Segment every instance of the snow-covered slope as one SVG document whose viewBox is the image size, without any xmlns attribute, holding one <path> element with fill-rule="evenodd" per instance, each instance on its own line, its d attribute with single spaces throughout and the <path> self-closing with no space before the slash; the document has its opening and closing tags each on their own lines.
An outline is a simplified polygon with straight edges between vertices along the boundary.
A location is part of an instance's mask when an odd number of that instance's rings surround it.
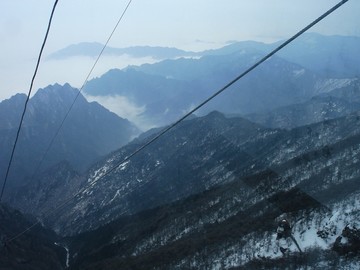
<svg viewBox="0 0 360 270">
<path fill-rule="evenodd" d="M 226 118 L 218 113 L 213 113 L 208 116 L 187 121 L 164 137 L 160 142 L 155 143 L 141 153 L 122 165 L 122 160 L 147 141 L 137 141 L 113 153 L 90 169 L 83 179 L 81 186 L 84 190 L 51 222 L 61 233 L 70 234 L 96 228 L 118 217 L 134 213 L 181 199 L 189 196 L 261 171 L 270 170 L 286 178 L 292 177 L 292 182 L 274 183 L 271 189 L 275 191 L 293 188 L 301 184 L 303 190 L 321 201 L 328 199 L 317 192 L 337 181 L 337 177 L 355 177 L 358 173 L 356 159 L 358 152 L 356 143 L 360 129 L 358 113 L 342 118 L 311 125 L 291 130 L 266 129 L 240 118 Z M 324 177 L 326 182 L 317 182 L 311 185 L 311 180 L 315 177 Z M 329 157 L 333 157 L 331 165 Z"/>
<path fill-rule="evenodd" d="M 61 210 L 44 220 L 62 234 L 73 235 L 84 232 L 77 236 L 65 238 L 59 244 L 69 249 L 71 266 L 75 269 L 82 268 L 120 269 L 135 268 L 196 269 L 259 268 L 267 266 L 280 267 L 285 262 L 291 266 L 324 265 L 348 266 L 357 260 L 345 259 L 358 250 L 359 231 L 358 231 L 360 180 L 360 116 L 359 112 L 340 118 L 289 130 L 268 129 L 241 118 L 227 118 L 216 111 L 205 117 L 194 118 L 185 122 L 135 157 L 122 164 L 122 160 L 150 138 L 143 137 L 112 153 L 93 167 L 82 177 L 77 177 L 75 182 L 82 191 Z M 302 251 L 298 250 L 291 238 L 277 239 L 277 223 L 285 217 L 291 225 L 291 233 Z M 50 181 L 55 188 L 57 194 L 61 194 L 61 174 L 52 180 L 45 174 L 42 182 Z M 48 198 L 45 193 L 39 193 L 38 202 L 30 203 L 39 209 L 44 206 Z M 57 200 L 50 196 L 53 205 L 60 205 L 62 197 Z M 65 184 L 69 186 L 72 179 L 66 179 Z"/>
<path fill-rule="evenodd" d="M 360 172 L 359 168 L 360 152 L 360 135 L 358 134 L 300 155 L 293 159 L 273 166 L 267 170 L 244 177 L 239 177 L 231 182 L 192 196 L 186 199 L 118 219 L 92 232 L 84 233 L 67 241 L 74 253 L 73 262 L 75 266 L 102 267 L 106 269 L 127 268 L 134 267 L 140 269 L 156 268 L 169 269 L 228 269 L 232 268 L 249 269 L 282 269 L 287 267 L 291 269 L 302 269 L 311 268 L 328 269 L 333 267 L 341 269 L 357 265 L 360 235 L 359 227 L 360 187 Z M 277 223 L 284 218 L 290 223 L 292 236 L 298 244 L 302 252 L 298 250 L 293 240 L 289 237 L 277 239 Z M 92 256 L 100 259 L 91 261 Z"/>
</svg>

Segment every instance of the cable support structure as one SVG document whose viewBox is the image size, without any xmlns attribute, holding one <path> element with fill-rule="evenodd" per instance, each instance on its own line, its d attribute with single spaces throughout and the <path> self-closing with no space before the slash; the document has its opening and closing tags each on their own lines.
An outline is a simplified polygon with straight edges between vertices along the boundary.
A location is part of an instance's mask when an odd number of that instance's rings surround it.
<svg viewBox="0 0 360 270">
<path fill-rule="evenodd" d="M 47 41 L 48 35 L 50 31 L 51 26 L 53 17 L 59 0 L 55 0 L 51 13 L 48 24 L 45 36 L 39 53 L 34 73 L 31 82 L 27 96 L 24 106 L 19 125 L 17 131 L 15 140 L 14 144 L 12 148 L 11 154 L 7 168 L 6 173 L 2 187 L 0 197 L 0 203 L 1 203 L 5 188 L 8 178 L 10 170 L 13 160 L 20 133 L 23 123 L 28 104 L 34 83 L 38 70 L 43 52 L 45 45 Z"/>
<path fill-rule="evenodd" d="M 309 24 L 303 28 L 294 35 L 279 45 L 279 46 L 263 57 L 228 83 L 191 110 L 172 124 L 166 127 L 151 139 L 147 142 L 138 148 L 133 152 L 106 172 L 96 180 L 88 184 L 74 194 L 70 196 L 57 206 L 52 209 L 50 209 L 43 213 L 42 220 L 52 215 L 55 211 L 59 210 L 82 193 L 90 186 L 107 176 L 140 152 L 156 141 L 165 134 L 171 130 L 183 121 L 210 101 L 216 97 L 238 81 L 274 55 L 299 37 L 311 28 L 327 17 L 347 2 L 350 0 L 343 0 L 331 8 Z M 7 241 L 9 242 L 13 241 L 32 229 L 39 224 L 41 224 L 41 219 L 30 226 L 22 232 Z"/>
</svg>

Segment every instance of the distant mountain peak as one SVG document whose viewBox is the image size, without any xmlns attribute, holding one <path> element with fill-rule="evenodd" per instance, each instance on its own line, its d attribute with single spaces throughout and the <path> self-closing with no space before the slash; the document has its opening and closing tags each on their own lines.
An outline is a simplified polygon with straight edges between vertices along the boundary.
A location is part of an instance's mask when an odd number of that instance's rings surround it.
<svg viewBox="0 0 360 270">
<path fill-rule="evenodd" d="M 25 102 L 25 101 L 27 97 L 28 96 L 24 93 L 18 93 L 14 95 L 9 98 L 2 101 L 0 101 L 0 104 L 5 104 L 11 102 L 17 102 L 15 103 L 21 102 Z"/>
<path fill-rule="evenodd" d="M 62 127 L 51 147 L 42 165 L 43 170 L 63 160 L 67 160 L 77 171 L 83 171 L 100 157 L 118 148 L 127 143 L 140 132 L 137 127 L 126 119 L 122 118 L 95 102 L 90 103 L 80 94 L 78 89 L 72 87 L 68 84 L 54 84 L 38 90 L 30 100 L 24 120 L 20 139 L 18 156 L 13 165 L 14 185 L 19 184 L 23 178 L 33 173 L 45 152 L 61 123 Z M 0 127 L 2 131 L 0 135 L 0 148 L 6 153 L 0 157 L 0 172 L 6 167 L 7 154 L 10 150 L 9 147 L 13 144 L 14 132 L 19 123 L 24 104 L 21 99 L 26 99 L 26 95 L 18 95 L 0 103 Z M 62 122 L 66 115 L 66 120 Z"/>
<path fill-rule="evenodd" d="M 115 55 L 119 56 L 124 55 L 128 55 L 135 58 L 147 57 L 151 57 L 155 59 L 164 59 L 180 57 L 197 55 L 196 53 L 182 50 L 172 47 L 148 46 L 130 46 L 132 47 L 120 48 L 110 47 L 106 47 L 102 55 Z M 49 55 L 46 59 L 53 60 L 57 60 L 69 58 L 78 56 L 93 57 L 97 57 L 101 50 L 103 49 L 104 45 L 96 42 L 84 42 L 76 44 L 72 44 Z"/>
<path fill-rule="evenodd" d="M 210 112 L 206 117 L 210 119 L 213 118 L 219 118 L 223 119 L 225 118 L 224 114 L 220 112 L 215 110 L 215 111 Z"/>
<path fill-rule="evenodd" d="M 72 87 L 70 84 L 66 83 L 63 85 L 61 85 L 57 83 L 54 84 L 50 85 L 49 85 L 43 88 L 38 89 L 38 90 L 34 96 L 39 95 L 46 95 L 55 94 L 57 95 L 65 93 L 78 92 L 78 89 Z"/>
</svg>

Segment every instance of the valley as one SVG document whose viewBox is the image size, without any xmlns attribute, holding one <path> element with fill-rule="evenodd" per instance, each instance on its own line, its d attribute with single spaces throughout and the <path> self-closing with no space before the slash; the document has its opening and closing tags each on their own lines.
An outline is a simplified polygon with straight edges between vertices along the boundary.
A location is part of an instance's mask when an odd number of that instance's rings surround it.
<svg viewBox="0 0 360 270">
<path fill-rule="evenodd" d="M 52 269 L 285 269 L 355 269 L 359 267 L 360 215 L 360 90 L 358 66 L 360 53 L 358 49 L 359 38 L 307 34 L 291 48 L 265 62 L 262 66 L 190 117 L 142 149 L 151 140 L 185 113 L 277 45 L 252 42 L 235 43 L 219 49 L 200 52 L 195 56 L 185 51 L 146 47 L 145 53 L 171 57 L 156 63 L 111 70 L 87 84 L 83 93 L 67 84 L 54 84 L 39 90 L 31 99 L 21 135 L 4 204 L 0 208 L 1 236 L 10 238 L 25 230 L 23 234 L 9 243 L 11 252 L 0 258 L 0 265 L 13 269 L 23 269 L 22 264 L 29 265 L 30 269 L 44 269 L 51 265 Z M 18 94 L 0 103 L 0 141 L 3 152 L 0 162 L 3 173 L 25 95 Z M 116 110 L 117 102 L 109 106 L 86 100 L 90 97 L 105 100 L 124 98 L 135 112 L 132 119 L 127 119 Z M 74 45 L 51 57 L 72 57 L 80 52 Z M 278 226 L 284 219 L 289 225 L 291 233 L 284 237 Z M 75 98 L 74 107 L 55 138 L 56 130 Z M 340 48 L 349 48 L 341 60 L 332 54 Z M 122 51 L 112 48 L 114 53 L 137 52 L 137 48 Z M 296 56 L 298 51 L 308 51 L 308 57 Z M 329 47 L 320 54 L 314 53 L 325 44 Z M 25 231 L 35 221 L 36 229 Z M 93 44 L 86 44 L 89 55 Z M 47 147 L 53 139 L 52 148 Z"/>
</svg>

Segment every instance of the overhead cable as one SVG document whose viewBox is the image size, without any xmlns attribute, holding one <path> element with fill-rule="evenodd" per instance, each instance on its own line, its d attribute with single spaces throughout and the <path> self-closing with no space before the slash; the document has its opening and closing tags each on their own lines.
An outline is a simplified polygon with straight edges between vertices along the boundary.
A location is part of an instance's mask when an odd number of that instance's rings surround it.
<svg viewBox="0 0 360 270">
<path fill-rule="evenodd" d="M 95 61 L 89 72 L 86 77 L 81 87 L 77 93 L 75 97 L 65 115 L 50 142 L 41 158 L 39 163 L 33 173 L 31 178 L 32 180 L 40 169 L 41 166 L 44 161 L 46 156 L 50 150 L 61 129 L 62 129 L 65 122 L 73 108 L 84 87 L 85 87 L 91 75 L 108 44 L 116 30 L 118 26 L 122 20 L 132 1 L 133 0 L 130 0 L 123 11 L 116 24 L 109 36 L 106 42 L 102 48 Z"/>
<path fill-rule="evenodd" d="M 0 202 L 1 202 L 6 184 L 7 182 L 10 170 L 13 160 L 14 155 L 18 141 L 23 122 L 27 107 L 30 97 L 35 79 L 39 66 L 44 48 L 47 40 L 51 25 L 53 17 L 56 7 L 58 3 L 58 0 L 55 0 L 51 13 L 48 24 L 46 33 L 42 44 L 35 69 L 27 96 L 24 106 L 19 125 L 17 131 L 15 141 L 12 149 L 11 154 L 7 168 L 5 178 L 2 187 L 0 197 Z"/>
<path fill-rule="evenodd" d="M 261 64 L 270 58 L 279 51 L 288 45 L 315 25 L 328 16 L 348 1 L 349 0 L 343 0 L 337 4 L 298 32 L 294 35 L 285 41 L 279 46 L 273 50 L 250 67 L 220 89 L 193 109 L 191 110 L 178 120 L 164 129 L 146 143 L 133 152 L 128 156 L 111 168 L 105 173 L 96 180 L 89 183 L 77 192 L 66 199 L 60 204 L 52 209 L 50 209 L 43 214 L 42 219 L 48 217 L 56 211 L 63 207 L 72 200 L 83 192 L 90 186 L 102 179 L 111 173 L 119 167 L 128 161 L 134 156 L 157 140 L 172 129 L 207 103 L 214 98 L 234 84 Z M 8 241 L 13 241 L 37 225 L 41 223 L 40 219 L 39 221 L 33 224 L 25 230 L 12 238 Z"/>
</svg>

